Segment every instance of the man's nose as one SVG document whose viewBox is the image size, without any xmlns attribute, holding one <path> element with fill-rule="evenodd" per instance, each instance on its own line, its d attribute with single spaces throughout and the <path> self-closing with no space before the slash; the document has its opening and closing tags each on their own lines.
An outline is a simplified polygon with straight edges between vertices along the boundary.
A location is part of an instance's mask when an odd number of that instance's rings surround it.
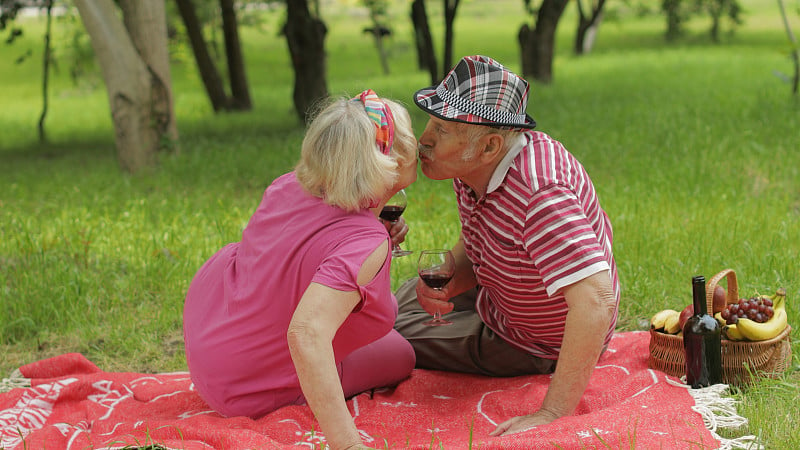
<svg viewBox="0 0 800 450">
<path fill-rule="evenodd" d="M 423 149 L 430 149 L 432 146 L 432 142 L 429 138 L 429 133 L 426 126 L 426 128 L 420 136 L 418 140 L 418 148 Z"/>
</svg>

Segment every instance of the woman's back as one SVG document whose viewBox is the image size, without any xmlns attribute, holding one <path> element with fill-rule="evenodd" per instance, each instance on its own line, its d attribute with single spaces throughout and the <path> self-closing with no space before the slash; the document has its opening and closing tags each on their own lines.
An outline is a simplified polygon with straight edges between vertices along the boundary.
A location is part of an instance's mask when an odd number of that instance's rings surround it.
<svg viewBox="0 0 800 450">
<path fill-rule="evenodd" d="M 388 234 L 382 225 L 368 209 L 352 213 L 328 205 L 303 190 L 293 172 L 276 179 L 268 189 L 244 231 L 241 242 L 229 244 L 212 257 L 197 273 L 188 291 L 184 313 L 184 330 L 189 368 L 197 389 L 210 405 L 220 412 L 240 410 L 236 403 L 256 393 L 271 392 L 272 404 L 260 404 L 259 409 L 272 410 L 284 404 L 297 402 L 300 394 L 295 368 L 288 350 L 286 331 L 299 300 L 312 281 L 342 291 L 361 291 L 362 303 L 341 328 L 333 344 L 337 363 L 365 340 L 376 340 L 391 329 L 396 313 L 396 304 L 391 294 L 388 260 L 376 277 L 365 286 L 358 286 L 356 278 L 363 261 L 382 241 L 388 243 Z M 351 330 L 358 330 L 361 342 L 356 343 L 347 337 Z"/>
</svg>

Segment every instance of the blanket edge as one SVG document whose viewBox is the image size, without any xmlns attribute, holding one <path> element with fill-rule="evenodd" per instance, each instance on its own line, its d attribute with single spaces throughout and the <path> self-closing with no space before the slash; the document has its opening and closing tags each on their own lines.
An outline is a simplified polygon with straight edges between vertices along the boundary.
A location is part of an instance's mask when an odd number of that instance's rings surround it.
<svg viewBox="0 0 800 450">
<path fill-rule="evenodd" d="M 9 376 L 8 378 L 3 378 L 0 382 L 0 393 L 5 393 L 10 391 L 16 388 L 26 388 L 31 387 L 31 380 L 23 376 L 19 369 L 15 369 Z"/>
</svg>

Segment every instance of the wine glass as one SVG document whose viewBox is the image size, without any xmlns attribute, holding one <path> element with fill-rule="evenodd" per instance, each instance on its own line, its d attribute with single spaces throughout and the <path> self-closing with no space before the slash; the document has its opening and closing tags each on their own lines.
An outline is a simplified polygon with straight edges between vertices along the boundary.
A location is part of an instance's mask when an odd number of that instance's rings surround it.
<svg viewBox="0 0 800 450">
<path fill-rule="evenodd" d="M 455 260 L 450 250 L 436 249 L 434 250 L 425 250 L 421 252 L 418 262 L 418 274 L 425 284 L 436 290 L 441 290 L 453 277 L 455 270 Z M 434 314 L 433 319 L 423 323 L 424 325 L 433 326 L 449 325 L 453 322 L 441 318 L 441 313 L 437 310 Z"/>
<path fill-rule="evenodd" d="M 397 222 L 407 206 L 407 197 L 403 188 L 389 199 L 382 209 L 381 213 L 379 215 L 380 218 L 393 224 Z M 397 244 L 393 244 L 392 255 L 395 257 L 405 256 L 413 253 L 412 251 L 404 250 Z"/>
</svg>

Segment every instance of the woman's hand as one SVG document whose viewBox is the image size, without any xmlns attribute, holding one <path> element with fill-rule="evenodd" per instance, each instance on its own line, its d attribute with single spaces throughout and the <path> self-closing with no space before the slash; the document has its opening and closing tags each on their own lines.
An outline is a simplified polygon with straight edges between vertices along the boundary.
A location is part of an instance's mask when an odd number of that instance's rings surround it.
<svg viewBox="0 0 800 450">
<path fill-rule="evenodd" d="M 409 229 L 408 225 L 401 216 L 396 222 L 389 222 L 384 220 L 383 222 L 386 228 L 389 233 L 392 240 L 393 246 L 404 242 L 406 234 L 408 233 Z"/>
</svg>

